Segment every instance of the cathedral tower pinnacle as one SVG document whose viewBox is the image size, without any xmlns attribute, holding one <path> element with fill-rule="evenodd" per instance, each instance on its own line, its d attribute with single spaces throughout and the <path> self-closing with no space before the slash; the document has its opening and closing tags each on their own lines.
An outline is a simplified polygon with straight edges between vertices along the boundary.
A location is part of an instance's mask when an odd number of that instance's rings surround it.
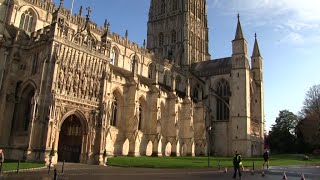
<svg viewBox="0 0 320 180">
<path fill-rule="evenodd" d="M 156 55 L 163 59 L 167 59 L 179 66 L 192 64 L 192 63 L 204 61 L 210 59 L 210 55 L 208 52 L 208 34 L 206 4 L 206 0 L 187 0 L 183 1 L 173 0 L 151 0 L 150 8 L 149 12 L 148 31 L 147 48 L 155 52 Z"/>
</svg>

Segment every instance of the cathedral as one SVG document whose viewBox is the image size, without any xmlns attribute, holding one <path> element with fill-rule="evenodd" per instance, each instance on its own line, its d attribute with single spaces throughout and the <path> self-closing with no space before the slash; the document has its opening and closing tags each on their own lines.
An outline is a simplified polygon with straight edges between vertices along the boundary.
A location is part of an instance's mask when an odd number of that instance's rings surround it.
<svg viewBox="0 0 320 180">
<path fill-rule="evenodd" d="M 88 7 L 80 8 L 79 12 L 73 14 L 71 10 L 65 8 L 62 0 L 57 5 L 50 0 L 0 0 L 0 148 L 4 149 L 6 158 L 49 163 L 50 159 L 55 163 L 61 161 L 91 164 L 103 164 L 103 156 L 204 156 L 208 155 L 223 156 L 232 156 L 235 150 L 248 157 L 263 154 L 264 140 L 264 96 L 262 59 L 256 37 L 251 58 L 249 58 L 247 42 L 243 34 L 239 16 L 234 38 L 231 45 L 232 53 L 229 57 L 212 59 L 208 50 L 209 41 L 206 0 L 151 0 L 148 21 L 147 39 L 142 46 L 128 40 L 128 30 L 123 37 L 110 31 L 110 25 L 107 21 L 101 27 L 91 20 L 90 14 L 95 12 Z"/>
</svg>

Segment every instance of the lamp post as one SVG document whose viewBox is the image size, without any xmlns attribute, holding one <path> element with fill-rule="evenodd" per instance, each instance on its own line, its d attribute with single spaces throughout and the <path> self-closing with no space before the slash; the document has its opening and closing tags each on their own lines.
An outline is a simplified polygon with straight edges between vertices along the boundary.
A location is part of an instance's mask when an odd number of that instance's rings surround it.
<svg viewBox="0 0 320 180">
<path fill-rule="evenodd" d="M 208 135 L 208 168 L 210 168 L 210 150 L 211 152 L 210 148 L 211 150 L 210 145 L 211 147 L 210 142 L 210 136 L 212 127 L 210 126 L 209 125 L 207 129 Z"/>
</svg>

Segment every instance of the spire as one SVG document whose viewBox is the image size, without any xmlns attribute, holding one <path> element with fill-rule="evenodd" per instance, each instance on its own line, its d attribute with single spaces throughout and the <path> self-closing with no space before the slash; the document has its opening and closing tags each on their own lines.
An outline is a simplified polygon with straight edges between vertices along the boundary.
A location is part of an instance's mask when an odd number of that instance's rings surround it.
<svg viewBox="0 0 320 180">
<path fill-rule="evenodd" d="M 242 30 L 240 20 L 240 16 L 238 12 L 238 21 L 237 28 L 236 32 L 235 39 L 236 40 L 244 39 L 244 36 Z"/>
<path fill-rule="evenodd" d="M 257 39 L 257 35 L 255 32 L 255 40 L 253 52 L 252 57 L 260 57 L 261 56 L 258 43 Z"/>
</svg>

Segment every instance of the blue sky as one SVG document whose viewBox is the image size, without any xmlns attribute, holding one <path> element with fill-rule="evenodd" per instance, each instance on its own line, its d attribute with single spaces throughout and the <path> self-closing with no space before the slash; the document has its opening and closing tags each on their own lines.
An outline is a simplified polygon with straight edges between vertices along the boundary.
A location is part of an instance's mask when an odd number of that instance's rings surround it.
<svg viewBox="0 0 320 180">
<path fill-rule="evenodd" d="M 314 0 L 303 1 L 297 0 L 207 0 L 208 6 L 209 36 L 210 40 L 209 49 L 212 58 L 219 58 L 231 56 L 231 43 L 235 34 L 237 18 L 236 17 L 238 12 L 240 13 L 242 26 L 245 37 L 249 45 L 249 54 L 251 57 L 255 31 L 257 34 L 261 53 L 264 59 L 265 105 L 265 116 L 267 129 L 273 124 L 280 110 L 287 109 L 297 114 L 302 107 L 306 92 L 312 85 L 319 84 L 320 70 L 320 56 L 316 53 L 320 52 L 320 0 Z M 99 0 L 75 0 L 74 13 L 77 13 L 81 4 L 84 8 L 88 6 L 92 7 L 92 13 L 91 18 L 101 26 L 106 18 L 111 24 L 111 31 L 123 36 L 128 28 L 130 40 L 141 45 L 147 34 L 147 27 L 148 13 L 150 0 L 112 0 L 107 1 Z M 70 9 L 72 0 L 65 0 L 64 6 Z M 87 14 L 84 10 L 83 14 Z"/>
</svg>

